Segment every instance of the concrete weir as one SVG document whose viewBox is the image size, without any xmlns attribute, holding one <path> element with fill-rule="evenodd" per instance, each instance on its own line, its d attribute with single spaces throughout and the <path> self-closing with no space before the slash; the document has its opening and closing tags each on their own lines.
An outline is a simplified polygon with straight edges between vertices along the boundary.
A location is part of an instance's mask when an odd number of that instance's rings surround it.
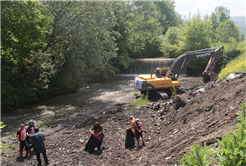
<svg viewBox="0 0 246 166">
<path fill-rule="evenodd" d="M 147 58 L 143 59 L 134 59 L 134 62 L 130 64 L 128 68 L 126 69 L 121 69 L 120 73 L 118 74 L 149 74 L 154 71 L 157 67 L 167 67 L 171 66 L 171 65 L 174 60 L 174 58 L 170 58 L 166 59 L 162 58 Z M 182 71 L 185 71 L 187 69 L 182 69 Z"/>
</svg>

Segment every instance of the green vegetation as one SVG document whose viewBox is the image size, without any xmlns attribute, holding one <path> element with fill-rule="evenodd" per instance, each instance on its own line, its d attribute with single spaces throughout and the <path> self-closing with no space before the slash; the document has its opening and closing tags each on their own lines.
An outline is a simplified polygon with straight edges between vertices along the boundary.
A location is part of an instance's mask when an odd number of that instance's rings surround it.
<svg viewBox="0 0 246 166">
<path fill-rule="evenodd" d="M 1 130 L 1 129 L 5 127 L 7 125 L 2 124 L 5 122 L 0 122 L 0 132 Z M 3 144 L 4 143 L 0 142 L 0 148 L 3 148 Z"/>
<path fill-rule="evenodd" d="M 212 164 L 215 165 L 220 164 L 218 165 L 228 166 L 233 165 L 237 166 L 241 166 L 246 165 L 246 141 L 245 143 L 246 137 L 246 103 L 244 103 L 240 108 L 243 112 L 244 113 L 237 117 L 241 122 L 237 124 L 238 129 L 234 130 L 230 129 L 233 133 L 231 134 L 222 135 L 222 140 L 217 140 L 219 143 L 219 147 L 217 150 L 214 146 L 212 147 L 207 147 L 205 144 L 204 146 L 200 145 L 193 145 L 183 157 L 182 160 L 178 161 L 183 165 L 185 166 L 194 165 L 199 165 L 204 166 Z"/>
<path fill-rule="evenodd" d="M 175 87 L 173 86 L 171 89 L 172 94 L 171 97 L 176 98 L 177 94 L 177 91 Z"/>
<path fill-rule="evenodd" d="M 175 2 L 171 0 L 163 1 L 45 1 L 3 1 L 1 4 L 1 60 L 2 64 L 1 69 L 2 74 L 1 85 L 1 111 L 8 111 L 49 97 L 58 95 L 62 93 L 74 91 L 86 83 L 101 81 L 110 81 L 114 79 L 116 73 L 122 69 L 127 68 L 134 59 L 139 58 L 148 58 L 157 57 L 174 58 L 182 54 L 186 51 L 190 51 L 213 47 L 224 46 L 224 54 L 216 68 L 219 70 L 240 54 L 241 50 L 237 47 L 243 39 L 240 35 L 238 28 L 230 18 L 230 11 L 224 7 L 220 6 L 215 8 L 214 12 L 210 15 L 201 16 L 199 12 L 195 15 L 191 16 L 186 20 L 182 20 L 180 16 L 175 10 Z M 199 73 L 203 71 L 209 59 L 205 58 L 200 60 L 188 63 L 188 67 Z"/>
<path fill-rule="evenodd" d="M 243 112 L 244 113 L 237 118 L 242 122 L 237 124 L 238 129 L 237 129 L 233 131 L 233 129 L 229 129 L 232 131 L 232 134 L 222 135 L 222 141 L 218 140 L 219 144 L 221 148 L 216 154 L 215 157 L 216 160 L 219 165 L 228 166 L 233 165 L 237 166 L 246 165 L 246 118 L 246 110 L 245 112 L 246 107 L 246 103 L 244 103 L 240 108 Z"/>
<path fill-rule="evenodd" d="M 43 126 L 52 127 L 54 124 L 51 122 L 45 122 L 41 125 Z"/>
<path fill-rule="evenodd" d="M 18 146 L 19 145 L 11 144 L 9 145 L 5 148 L 13 150 L 17 148 Z"/>
<path fill-rule="evenodd" d="M 239 48 L 241 53 L 242 52 L 239 56 L 229 62 L 225 67 L 226 68 L 223 68 L 218 76 L 219 77 L 218 80 L 222 79 L 223 78 L 228 76 L 229 74 L 237 72 L 242 72 L 246 71 L 246 43 L 242 43 L 238 46 L 238 50 Z"/>
<path fill-rule="evenodd" d="M 206 145 L 202 145 L 197 144 L 193 145 L 183 157 L 181 161 L 180 159 L 180 163 L 184 166 L 206 166 L 210 164 L 213 160 L 211 159 L 211 155 L 213 155 L 214 151 L 212 147 L 207 147 Z"/>
<path fill-rule="evenodd" d="M 132 104 L 129 105 L 129 107 L 133 107 L 141 105 L 147 105 L 145 104 L 149 103 L 148 96 L 148 92 L 147 90 L 147 94 L 138 98 L 138 100 Z"/>
</svg>

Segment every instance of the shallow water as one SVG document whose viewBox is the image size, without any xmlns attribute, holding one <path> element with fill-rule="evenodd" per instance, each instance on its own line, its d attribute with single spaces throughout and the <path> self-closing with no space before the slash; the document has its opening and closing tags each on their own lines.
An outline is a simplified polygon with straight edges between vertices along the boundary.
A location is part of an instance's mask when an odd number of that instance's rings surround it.
<svg viewBox="0 0 246 166">
<path fill-rule="evenodd" d="M 66 114 L 70 114 L 82 109 L 95 105 L 114 100 L 119 97 L 134 90 L 134 78 L 138 75 L 130 74 L 123 75 L 117 75 L 113 82 L 106 83 L 101 83 L 89 84 L 85 85 L 79 89 L 77 93 L 66 94 L 51 98 L 32 104 L 26 106 L 12 111 L 6 112 L 1 112 L 1 121 L 8 125 L 2 129 L 1 136 L 9 135 L 15 133 L 19 127 L 19 124 L 24 123 L 22 124 L 28 125 L 29 120 L 34 120 L 35 122 L 46 121 L 50 121 L 53 119 L 60 118 L 66 116 Z"/>
</svg>

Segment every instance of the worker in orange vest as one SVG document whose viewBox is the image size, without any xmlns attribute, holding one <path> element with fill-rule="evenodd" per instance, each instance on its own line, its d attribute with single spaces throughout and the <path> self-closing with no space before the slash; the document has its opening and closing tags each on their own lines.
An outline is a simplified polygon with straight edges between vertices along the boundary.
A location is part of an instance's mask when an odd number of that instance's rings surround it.
<svg viewBox="0 0 246 166">
<path fill-rule="evenodd" d="M 137 140 L 138 146 L 139 149 L 140 147 L 140 135 L 142 140 L 142 144 L 143 146 L 145 145 L 142 133 L 143 131 L 143 127 L 141 122 L 141 126 L 142 127 L 138 128 L 137 129 L 136 122 L 141 120 L 137 119 L 135 119 L 133 115 L 130 116 L 131 123 L 131 127 L 127 128 L 129 129 L 127 130 L 134 129 L 135 135 Z"/>
<path fill-rule="evenodd" d="M 25 142 L 27 134 L 27 132 L 25 128 L 25 125 L 24 124 L 20 124 L 20 129 L 18 129 L 17 134 L 17 141 L 21 142 L 20 143 L 20 147 L 19 151 L 20 153 L 20 157 L 23 157 L 23 149 L 25 145 L 26 147 L 26 142 Z M 26 156 L 24 157 L 27 157 L 30 153 L 30 151 L 26 151 Z"/>
<path fill-rule="evenodd" d="M 29 121 L 29 125 L 27 127 L 26 125 L 26 130 L 30 138 L 31 138 L 31 137 L 35 132 L 34 133 L 34 128 L 38 126 L 34 125 L 34 121 L 30 120 L 32 121 Z"/>
</svg>

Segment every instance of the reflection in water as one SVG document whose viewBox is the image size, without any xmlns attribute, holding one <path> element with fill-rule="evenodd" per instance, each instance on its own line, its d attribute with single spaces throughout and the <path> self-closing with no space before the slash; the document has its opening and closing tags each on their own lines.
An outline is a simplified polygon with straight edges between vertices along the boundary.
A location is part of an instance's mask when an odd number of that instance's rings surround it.
<svg viewBox="0 0 246 166">
<path fill-rule="evenodd" d="M 2 136 L 8 135 L 16 132 L 19 127 L 19 124 L 24 123 L 26 126 L 30 120 L 39 121 L 49 121 L 53 119 L 60 118 L 62 115 L 63 117 L 67 114 L 70 114 L 78 111 L 78 108 L 82 109 L 88 107 L 101 103 L 110 101 L 124 94 L 134 90 L 134 77 L 138 75 L 117 75 L 114 81 L 109 83 L 101 83 L 89 84 L 85 85 L 79 89 L 77 93 L 66 94 L 44 100 L 37 103 L 26 106 L 12 111 L 6 112 L 1 112 L 1 121 L 8 125 L 2 129 Z"/>
</svg>

